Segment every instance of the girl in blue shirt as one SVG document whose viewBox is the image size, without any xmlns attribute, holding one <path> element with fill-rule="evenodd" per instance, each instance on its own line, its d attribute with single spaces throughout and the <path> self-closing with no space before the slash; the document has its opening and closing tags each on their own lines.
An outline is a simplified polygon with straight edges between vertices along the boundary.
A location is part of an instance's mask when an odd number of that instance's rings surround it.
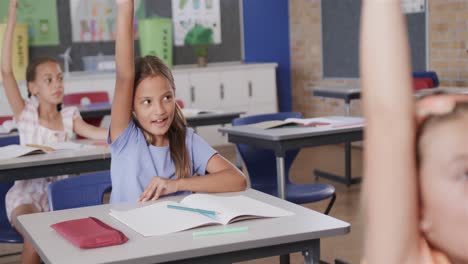
<svg viewBox="0 0 468 264">
<path fill-rule="evenodd" d="M 152 56 L 137 59 L 134 64 L 133 13 L 133 0 L 117 0 L 118 7 L 116 47 L 116 85 L 113 101 L 109 139 L 112 155 L 111 173 L 113 187 L 110 202 L 145 201 L 158 199 L 160 196 L 182 191 L 195 192 L 226 192 L 241 191 L 245 189 L 246 183 L 244 175 L 234 166 L 220 155 L 190 129 L 186 127 L 186 122 L 175 100 L 175 85 L 171 71 L 159 58 Z M 196 175 L 205 175 L 200 178 Z"/>
</svg>

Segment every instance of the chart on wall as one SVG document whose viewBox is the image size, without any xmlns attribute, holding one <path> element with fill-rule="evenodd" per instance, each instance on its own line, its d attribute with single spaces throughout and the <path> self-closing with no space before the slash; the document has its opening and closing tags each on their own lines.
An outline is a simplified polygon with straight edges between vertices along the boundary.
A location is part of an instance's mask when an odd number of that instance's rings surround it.
<svg viewBox="0 0 468 264">
<path fill-rule="evenodd" d="M 29 46 L 36 46 L 59 45 L 59 38 L 57 18 L 57 11 L 56 0 L 43 0 L 39 1 L 35 0 L 19 0 L 17 10 L 17 23 L 24 23 L 28 24 L 28 28 Z M 0 22 L 4 24 L 7 20 L 10 0 L 0 0 Z"/>
<path fill-rule="evenodd" d="M 172 0 L 172 14 L 174 33 L 174 42 L 176 46 L 194 45 L 213 44 L 221 44 L 221 23 L 220 0 Z"/>
<path fill-rule="evenodd" d="M 115 0 L 70 0 L 70 8 L 72 32 L 72 38 L 73 42 L 92 42 L 111 41 L 115 39 L 117 7 Z M 135 0 L 135 9 L 136 15 L 134 23 L 136 29 L 137 18 L 144 14 L 144 1 Z M 138 31 L 135 29 L 135 38 L 138 38 Z"/>
<path fill-rule="evenodd" d="M 404 13 L 408 14 L 413 13 L 417 13 L 424 12 L 425 10 L 425 0 L 401 0 L 402 6 Z"/>
</svg>

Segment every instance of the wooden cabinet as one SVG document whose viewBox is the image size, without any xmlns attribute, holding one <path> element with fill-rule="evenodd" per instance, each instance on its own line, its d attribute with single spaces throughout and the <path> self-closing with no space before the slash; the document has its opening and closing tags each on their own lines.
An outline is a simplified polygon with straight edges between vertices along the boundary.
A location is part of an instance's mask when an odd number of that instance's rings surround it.
<svg viewBox="0 0 468 264">
<path fill-rule="evenodd" d="M 217 64 L 213 63 L 207 67 L 202 68 L 185 66 L 175 67 L 173 73 L 176 89 L 176 98 L 182 100 L 186 108 L 232 111 L 244 111 L 246 115 L 277 112 L 278 108 L 277 103 L 276 69 L 277 65 L 273 63 L 251 64 Z M 72 73 L 70 77 L 65 78 L 65 93 L 93 91 L 107 91 L 112 99 L 115 85 L 115 73 L 98 73 L 94 74 L 82 73 Z M 213 146 L 227 143 L 227 138 L 216 130 L 221 126 L 207 126 L 197 128 L 198 133 Z M 11 111 L 4 95 L 3 87 L 0 87 L 0 115 L 11 115 Z M 23 96 L 26 96 L 26 86 L 23 81 L 20 85 Z"/>
</svg>

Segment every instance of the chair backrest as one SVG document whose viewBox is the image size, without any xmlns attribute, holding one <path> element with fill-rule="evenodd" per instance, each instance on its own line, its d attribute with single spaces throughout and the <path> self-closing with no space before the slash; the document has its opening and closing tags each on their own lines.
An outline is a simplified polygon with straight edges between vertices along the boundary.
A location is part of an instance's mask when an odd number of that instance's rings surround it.
<svg viewBox="0 0 468 264">
<path fill-rule="evenodd" d="M 18 135 L 10 136 L 0 138 L 0 147 L 1 147 L 14 144 L 19 144 L 19 137 Z"/>
<path fill-rule="evenodd" d="M 177 98 L 176 102 L 181 109 L 185 108 L 184 107 L 184 102 L 182 100 L 178 99 Z"/>
<path fill-rule="evenodd" d="M 273 151 L 269 150 L 256 148 L 242 144 L 236 144 L 238 151 L 246 166 L 250 179 L 251 187 L 260 190 L 264 190 L 273 185 L 277 186 L 276 157 Z M 282 112 L 270 114 L 255 115 L 237 118 L 232 121 L 232 126 L 246 125 L 264 121 L 277 120 L 283 120 L 287 118 L 300 118 L 303 116 L 298 112 Z M 285 162 L 286 182 L 289 183 L 288 173 L 293 161 L 300 150 L 291 150 L 286 153 Z"/>
<path fill-rule="evenodd" d="M 5 204 L 5 198 L 6 194 L 11 187 L 12 187 L 14 183 L 12 182 L 0 182 L 0 200 L 1 198 L 0 207 L 0 226 L 11 226 L 8 219 Z"/>
<path fill-rule="evenodd" d="M 111 189 L 111 184 L 110 171 L 103 171 L 101 172 L 91 173 L 72 177 L 51 183 L 48 188 L 48 196 L 50 208 L 52 210 L 59 210 L 66 209 L 89 206 L 98 205 L 103 203 L 104 194 Z"/>
<path fill-rule="evenodd" d="M 0 197 L 1 201 L 0 210 L 0 243 L 23 243 L 23 239 L 21 235 L 14 229 L 8 219 L 5 204 L 5 197 L 8 191 L 14 183 L 12 182 L 0 182 Z"/>
<path fill-rule="evenodd" d="M 82 93 L 77 93 L 65 94 L 63 98 L 63 104 L 66 105 L 80 105 L 90 103 L 109 102 L 109 96 L 107 92 L 84 92 Z"/>
<path fill-rule="evenodd" d="M 12 120 L 14 118 L 11 116 L 0 116 L 0 125 L 3 124 L 4 121 L 8 120 Z"/>
<path fill-rule="evenodd" d="M 424 71 L 420 72 L 413 72 L 413 77 L 416 78 L 431 78 L 433 82 L 434 87 L 438 87 L 439 85 L 439 80 L 436 72 L 432 71 Z"/>
<path fill-rule="evenodd" d="M 427 77 L 428 78 L 413 78 L 413 87 L 415 91 L 421 90 L 422 89 L 433 88 L 435 87 L 432 79 Z"/>
</svg>

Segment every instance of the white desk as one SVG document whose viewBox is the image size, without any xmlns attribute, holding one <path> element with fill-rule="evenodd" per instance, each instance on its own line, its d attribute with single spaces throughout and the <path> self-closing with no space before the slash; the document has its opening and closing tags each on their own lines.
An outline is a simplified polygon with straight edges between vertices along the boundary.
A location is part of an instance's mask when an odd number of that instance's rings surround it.
<svg viewBox="0 0 468 264">
<path fill-rule="evenodd" d="M 237 144 L 244 144 L 259 148 L 268 149 L 274 151 L 276 156 L 278 191 L 279 198 L 285 198 L 285 158 L 287 150 L 299 149 L 303 147 L 310 147 L 356 141 L 362 140 L 363 125 L 345 128 L 315 127 L 289 127 L 270 129 L 262 129 L 246 125 L 248 126 L 238 126 L 227 128 L 221 128 L 220 131 L 228 134 L 228 141 Z M 360 181 L 358 179 L 352 179 L 350 169 L 346 169 L 345 179 L 336 177 L 334 180 L 348 183 Z"/>
<path fill-rule="evenodd" d="M 76 174 L 96 171 L 109 170 L 111 157 L 109 148 L 99 146 L 95 148 L 79 150 L 65 150 L 52 153 L 31 155 L 5 160 L 0 160 L 0 181 L 10 181 L 37 178 L 70 174 Z"/>
<path fill-rule="evenodd" d="M 106 205 L 19 216 L 19 228 L 33 243 L 44 263 L 133 263 L 229 263 L 295 252 L 304 251 L 305 263 L 320 263 L 320 238 L 347 234 L 350 230 L 350 224 L 331 217 L 254 190 L 249 189 L 244 192 L 218 195 L 230 195 L 243 194 L 253 198 L 293 212 L 296 215 L 286 217 L 240 221 L 229 226 L 248 226 L 250 230 L 246 232 L 197 237 L 192 236 L 192 230 L 161 236 L 144 237 L 137 233 L 108 214 L 110 208 L 133 208 L 139 205 L 135 203 L 116 205 Z M 77 248 L 57 234 L 50 226 L 55 223 L 84 217 L 93 216 L 122 231 L 130 239 L 127 243 L 116 246 L 85 250 Z M 195 229 L 198 231 L 223 228 L 217 225 Z M 164 199 L 180 200 L 184 196 L 177 196 Z"/>
</svg>

